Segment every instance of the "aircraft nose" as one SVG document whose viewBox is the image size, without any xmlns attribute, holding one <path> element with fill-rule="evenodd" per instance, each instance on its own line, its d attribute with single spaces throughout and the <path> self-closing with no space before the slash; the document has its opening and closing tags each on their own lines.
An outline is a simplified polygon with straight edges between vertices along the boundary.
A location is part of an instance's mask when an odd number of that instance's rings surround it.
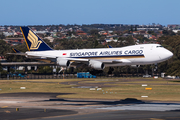
<svg viewBox="0 0 180 120">
<path fill-rule="evenodd" d="M 169 53 L 168 53 L 170 57 L 170 59 L 173 55 L 173 54 L 170 50 Z"/>
<path fill-rule="evenodd" d="M 173 55 L 173 53 L 171 52 L 172 51 L 166 50 L 164 52 L 160 54 L 160 58 L 163 59 L 168 59 L 172 57 Z"/>
</svg>

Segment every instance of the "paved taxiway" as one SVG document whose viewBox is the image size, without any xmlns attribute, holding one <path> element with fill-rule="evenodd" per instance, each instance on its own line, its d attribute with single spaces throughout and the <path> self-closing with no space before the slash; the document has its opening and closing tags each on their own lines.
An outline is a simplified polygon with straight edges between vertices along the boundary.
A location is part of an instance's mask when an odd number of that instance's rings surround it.
<svg viewBox="0 0 180 120">
<path fill-rule="evenodd" d="M 107 120 L 112 119 L 116 120 L 117 119 L 143 119 L 141 120 L 150 119 L 176 119 L 180 120 L 180 103 L 174 102 L 168 102 L 148 101 L 144 101 L 133 99 L 128 99 L 116 101 L 110 100 L 95 100 L 79 99 L 81 100 L 75 99 L 60 99 L 56 98 L 57 95 L 61 95 L 64 93 L 8 93 L 4 94 L 0 94 L 0 113 L 1 119 L 8 119 L 6 120 L 15 119 L 31 119 L 35 120 L 39 119 L 52 120 L 60 120 L 58 119 L 67 120 L 72 119 L 83 120 L 102 119 Z M 19 108 L 19 111 L 16 111 L 16 108 Z"/>
</svg>

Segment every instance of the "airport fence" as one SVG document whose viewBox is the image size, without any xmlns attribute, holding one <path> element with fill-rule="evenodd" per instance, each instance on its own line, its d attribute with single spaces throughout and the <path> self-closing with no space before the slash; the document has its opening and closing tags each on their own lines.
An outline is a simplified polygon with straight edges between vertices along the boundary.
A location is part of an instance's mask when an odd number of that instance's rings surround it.
<svg viewBox="0 0 180 120">
<path fill-rule="evenodd" d="M 21 74 L 15 75 L 5 74 L 1 74 L 0 76 L 0 80 L 8 80 L 23 79 L 21 80 L 28 79 L 75 79 L 77 78 L 77 74 L 55 74 L 49 73 L 43 74 L 37 73 L 33 74 L 35 73 L 31 74 Z M 140 74 L 136 75 L 138 74 L 125 74 L 115 75 L 111 74 L 105 75 L 100 74 L 95 76 L 97 77 L 95 78 L 110 78 L 125 77 L 142 77 L 144 76 Z M 81 79 L 83 78 L 78 78 Z"/>
</svg>

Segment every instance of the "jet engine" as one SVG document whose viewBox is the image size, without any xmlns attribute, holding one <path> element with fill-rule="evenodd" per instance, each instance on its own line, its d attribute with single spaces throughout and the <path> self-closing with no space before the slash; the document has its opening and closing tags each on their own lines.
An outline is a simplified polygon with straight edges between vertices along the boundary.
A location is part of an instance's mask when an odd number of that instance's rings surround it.
<svg viewBox="0 0 180 120">
<path fill-rule="evenodd" d="M 104 63 L 100 62 L 101 61 L 90 60 L 89 63 L 90 66 L 95 69 L 99 70 L 103 70 L 105 68 Z"/>
<path fill-rule="evenodd" d="M 69 67 L 70 65 L 70 61 L 65 59 L 59 58 L 57 58 L 57 64 L 63 67 Z"/>
</svg>

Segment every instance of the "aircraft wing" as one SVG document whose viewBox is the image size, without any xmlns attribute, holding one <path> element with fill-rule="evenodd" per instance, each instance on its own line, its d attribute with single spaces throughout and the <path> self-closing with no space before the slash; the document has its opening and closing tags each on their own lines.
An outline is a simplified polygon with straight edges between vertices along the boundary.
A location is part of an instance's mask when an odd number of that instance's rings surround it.
<svg viewBox="0 0 180 120">
<path fill-rule="evenodd" d="M 57 58 L 56 63 L 61 66 L 70 66 L 77 67 L 82 65 L 85 64 L 94 68 L 97 69 L 101 70 L 104 69 L 105 66 L 108 65 L 106 66 L 114 64 L 116 65 L 117 64 L 123 64 L 123 65 L 127 63 L 131 63 L 132 62 L 127 59 L 123 59 L 115 60 L 104 61 L 91 59 L 85 59 L 69 58 Z"/>
<path fill-rule="evenodd" d="M 50 56 L 42 57 L 44 55 L 35 56 L 32 54 L 23 53 L 19 52 L 21 53 L 9 53 L 7 54 L 16 55 L 23 55 L 29 58 L 32 58 L 37 60 L 42 61 L 46 63 L 53 63 L 59 65 L 63 67 L 69 67 L 67 66 L 77 67 L 85 64 L 86 65 L 93 67 L 93 68 L 101 70 L 105 68 L 103 67 L 107 65 L 118 64 L 123 64 L 130 63 L 132 62 L 127 59 L 111 60 L 107 60 L 109 61 L 105 60 L 104 61 L 102 60 L 96 60 L 88 58 L 78 58 L 64 57 L 60 57 L 58 58 L 54 56 Z"/>
<path fill-rule="evenodd" d="M 107 61 L 103 61 L 101 62 L 106 64 L 107 63 L 108 64 L 113 63 L 111 64 L 120 63 L 130 63 L 132 62 L 127 59 L 118 59 L 120 60 L 115 60 L 111 61 L 113 60 Z M 61 59 L 66 59 L 72 62 L 78 62 L 89 63 L 91 60 L 92 62 L 92 60 L 93 59 L 83 59 L 69 58 L 63 58 Z M 97 61 L 99 60 L 93 60 L 93 61 Z"/>
</svg>

